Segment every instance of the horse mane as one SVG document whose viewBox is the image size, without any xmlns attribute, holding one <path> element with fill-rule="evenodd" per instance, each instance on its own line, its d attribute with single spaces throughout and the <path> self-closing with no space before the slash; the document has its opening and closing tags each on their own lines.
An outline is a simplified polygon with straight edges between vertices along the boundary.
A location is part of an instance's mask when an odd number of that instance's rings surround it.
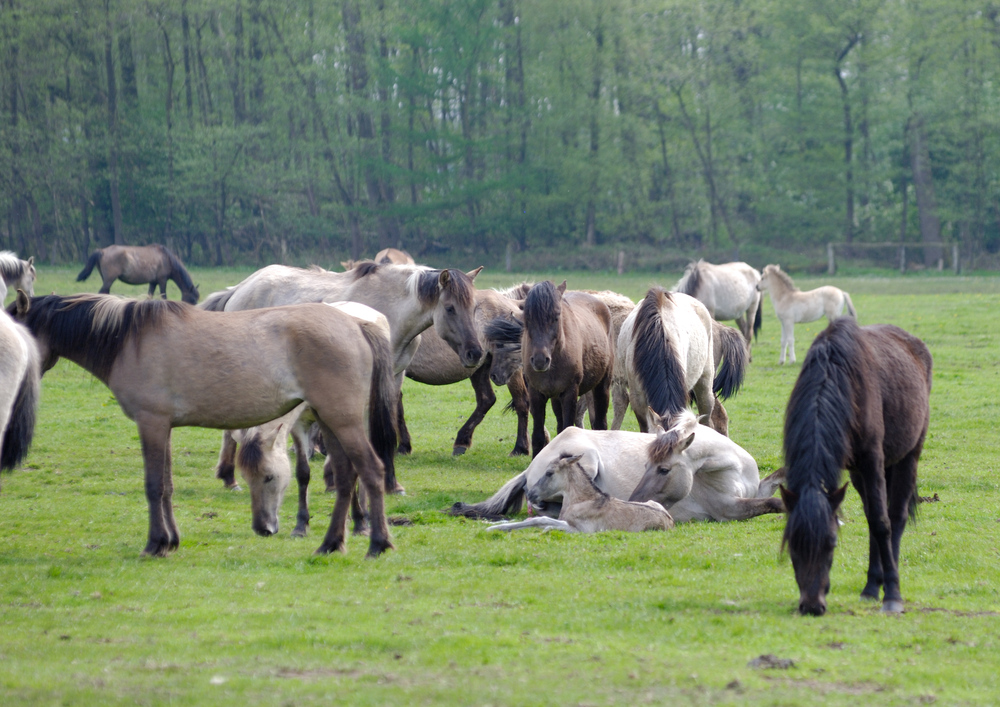
<svg viewBox="0 0 1000 707">
<path fill-rule="evenodd" d="M 256 476 L 264 459 L 264 454 L 261 439 L 260 428 L 250 428 L 255 431 L 248 435 L 244 435 L 240 444 L 237 454 L 237 464 L 252 476 Z"/>
<path fill-rule="evenodd" d="M 211 294 L 202 301 L 198 307 L 206 311 L 224 311 L 227 303 L 237 290 L 237 286 L 233 286 L 221 291 L 216 292 Z"/>
<path fill-rule="evenodd" d="M 171 275 L 182 288 L 187 291 L 196 291 L 196 288 L 190 275 L 178 257 L 170 250 L 161 244 L 155 244 L 155 247 L 163 253 L 170 263 L 172 271 Z"/>
<path fill-rule="evenodd" d="M 770 274 L 773 275 L 790 290 L 794 292 L 801 291 L 794 283 L 788 274 L 781 270 L 779 266 L 768 266 L 764 269 Z"/>
<path fill-rule="evenodd" d="M 484 328 L 484 336 L 490 343 L 499 344 L 520 345 L 523 331 L 523 324 L 510 317 L 500 316 L 488 322 Z"/>
<path fill-rule="evenodd" d="M 671 294 L 660 287 L 652 287 L 638 306 L 633 333 L 634 356 L 633 363 L 636 375 L 646 394 L 648 404 L 656 412 L 661 415 L 678 413 L 686 408 L 688 398 L 684 383 L 684 373 L 672 344 L 668 338 L 662 321 L 661 308 L 672 299 Z"/>
<path fill-rule="evenodd" d="M 531 282 L 523 282 L 504 289 L 496 290 L 500 295 L 512 300 L 521 300 L 525 299 L 528 293 L 535 283 Z"/>
<path fill-rule="evenodd" d="M 663 433 L 657 434 L 655 440 L 648 446 L 648 458 L 651 463 L 659 464 L 672 455 L 680 443 L 687 439 L 690 435 L 692 424 L 696 427 L 697 419 L 688 407 L 673 417 L 670 426 Z"/>
<path fill-rule="evenodd" d="M 48 338 L 50 348 L 58 355 L 65 355 L 70 352 L 82 355 L 82 365 L 102 380 L 106 380 L 117 358 L 129 343 L 147 331 L 161 327 L 169 316 L 187 316 L 189 305 L 175 301 L 158 299 L 144 300 L 125 299 L 109 295 L 86 293 L 66 296 L 50 295 L 32 298 L 24 323 L 34 333 L 44 330 Z"/>
<path fill-rule="evenodd" d="M 599 505 L 603 505 L 607 503 L 610 497 L 609 494 L 597 486 L 595 479 L 590 477 L 583 468 L 579 460 L 566 468 L 575 468 L 580 476 L 590 485 L 590 488 L 600 497 Z M 560 456 L 558 461 L 562 461 L 577 455 L 567 452 L 563 452 Z"/>
<path fill-rule="evenodd" d="M 430 269 L 423 266 L 402 265 L 394 264 L 381 267 L 408 268 L 414 271 L 409 284 L 414 288 L 419 300 L 426 304 L 436 303 L 439 297 L 439 287 L 441 270 Z M 475 296 L 475 288 L 472 279 L 463 271 L 456 269 L 447 269 L 449 276 L 447 283 L 444 288 L 455 300 L 460 307 L 472 307 Z"/>
<path fill-rule="evenodd" d="M 561 295 L 551 281 L 544 281 L 532 286 L 525 298 L 523 308 L 525 324 L 530 320 L 533 324 L 544 327 L 555 324 L 558 320 L 559 312 L 561 305 Z"/>
<path fill-rule="evenodd" d="M 352 269 L 348 271 L 353 275 L 355 280 L 358 280 L 364 277 L 366 277 L 378 271 L 380 265 L 371 260 L 364 260 L 356 263 Z"/>
<path fill-rule="evenodd" d="M 27 266 L 27 262 L 22 260 L 12 251 L 0 251 L 0 278 L 6 281 L 13 280 L 21 277 L 25 271 Z"/>
<path fill-rule="evenodd" d="M 681 279 L 675 287 L 675 291 L 695 297 L 700 285 L 701 279 L 701 265 L 704 260 L 698 260 L 687 265 Z"/>
</svg>

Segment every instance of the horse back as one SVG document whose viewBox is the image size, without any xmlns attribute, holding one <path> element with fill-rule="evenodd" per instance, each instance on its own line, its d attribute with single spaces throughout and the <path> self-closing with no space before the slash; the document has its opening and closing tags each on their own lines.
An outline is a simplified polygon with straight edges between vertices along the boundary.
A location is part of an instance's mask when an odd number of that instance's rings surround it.
<svg viewBox="0 0 1000 707">
<path fill-rule="evenodd" d="M 567 339 L 566 345 L 570 351 L 580 350 L 582 358 L 584 381 L 581 385 L 581 393 L 590 390 L 599 383 L 606 375 L 610 375 L 613 367 L 615 343 L 612 338 L 612 315 L 607 305 L 597 297 L 583 292 L 567 292 L 563 299 L 563 315 L 568 320 L 563 332 Z"/>
</svg>

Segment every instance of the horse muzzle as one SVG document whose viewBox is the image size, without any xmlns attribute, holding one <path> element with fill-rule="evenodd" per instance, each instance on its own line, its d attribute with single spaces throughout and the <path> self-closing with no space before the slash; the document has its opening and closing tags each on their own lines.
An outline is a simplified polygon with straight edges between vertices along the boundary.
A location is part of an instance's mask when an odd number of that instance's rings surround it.
<svg viewBox="0 0 1000 707">
<path fill-rule="evenodd" d="M 530 361 L 534 371 L 539 372 L 544 372 L 550 369 L 551 363 L 551 356 L 545 355 L 535 355 L 537 356 L 532 356 Z"/>
<path fill-rule="evenodd" d="M 477 368 L 482 362 L 484 355 L 483 349 L 478 345 L 474 347 L 469 347 L 464 350 L 461 357 L 462 362 L 464 367 L 469 368 Z"/>
<path fill-rule="evenodd" d="M 801 615 L 821 616 L 825 614 L 827 607 L 824 597 L 817 597 L 815 598 L 800 598 L 798 609 Z"/>
<path fill-rule="evenodd" d="M 254 522 L 252 527 L 255 533 L 263 537 L 268 537 L 274 535 L 278 532 L 278 521 L 265 521 L 263 522 Z"/>
</svg>

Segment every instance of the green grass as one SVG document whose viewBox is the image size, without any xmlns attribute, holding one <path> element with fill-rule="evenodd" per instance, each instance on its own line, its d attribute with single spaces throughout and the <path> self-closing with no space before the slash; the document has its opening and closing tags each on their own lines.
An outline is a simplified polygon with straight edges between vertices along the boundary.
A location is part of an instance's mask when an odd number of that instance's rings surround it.
<svg viewBox="0 0 1000 707">
<path fill-rule="evenodd" d="M 513 445 L 514 418 L 500 413 L 507 391 L 479 429 L 469 454 L 450 457 L 453 436 L 475 404 L 467 382 L 439 389 L 406 382 L 407 411 L 416 453 L 397 462 L 407 496 L 388 499 L 389 514 L 407 516 L 414 524 L 392 528 L 396 550 L 375 561 L 365 560 L 366 539 L 350 538 L 346 556 L 314 557 L 333 502 L 313 484 L 311 537 L 293 540 L 294 491 L 286 498 L 279 535 L 262 539 L 251 532 L 248 494 L 224 491 L 212 474 L 220 434 L 211 430 L 177 429 L 173 439 L 176 509 L 182 547 L 167 560 L 139 559 L 148 524 L 137 434 L 105 387 L 75 365 L 61 362 L 45 376 L 36 441 L 24 467 L 3 478 L 0 506 L 0 704 L 15 704 L 459 704 L 813 704 L 991 703 L 1000 692 L 1000 532 L 996 438 L 1000 384 L 1000 278 L 831 278 L 851 293 L 863 323 L 894 322 L 924 339 L 935 356 L 931 427 L 920 469 L 921 495 L 939 494 L 940 503 L 924 503 L 902 542 L 901 580 L 908 613 L 888 618 L 858 598 L 867 562 L 867 529 L 856 492 L 848 493 L 826 617 L 805 619 L 796 614 L 797 593 L 790 562 L 778 552 L 784 521 L 778 515 L 727 524 L 689 524 L 664 534 L 488 534 L 482 524 L 440 514 L 452 502 L 484 499 L 527 462 L 505 456 Z M 755 456 L 764 474 L 780 466 L 782 413 L 799 366 L 777 367 L 779 328 L 766 301 L 764 325 L 745 387 L 728 405 L 732 437 Z M 654 277 L 568 274 L 570 287 L 610 288 L 639 298 Z M 98 283 L 72 283 L 75 269 L 41 269 L 37 293 L 95 290 Z M 203 295 L 241 279 L 249 270 L 195 270 Z M 756 670 L 747 663 L 765 653 L 795 661 L 789 670 Z M 799 362 L 823 321 L 796 327 Z M 479 286 L 508 285 L 514 277 L 486 271 Z M 115 292 L 144 294 L 144 289 L 115 285 Z"/>
</svg>

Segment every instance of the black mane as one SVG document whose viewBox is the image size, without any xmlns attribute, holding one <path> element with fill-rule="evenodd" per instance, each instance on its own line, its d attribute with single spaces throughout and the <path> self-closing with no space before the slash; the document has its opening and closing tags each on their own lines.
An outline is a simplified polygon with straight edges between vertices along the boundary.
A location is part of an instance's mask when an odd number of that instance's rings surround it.
<svg viewBox="0 0 1000 707">
<path fill-rule="evenodd" d="M 684 373 L 672 344 L 667 337 L 660 314 L 663 305 L 672 295 L 660 287 L 652 287 L 638 307 L 633 334 L 634 353 L 633 358 L 633 367 L 645 393 L 649 406 L 659 415 L 675 415 L 686 408 L 688 399 L 684 378 Z M 644 415 L 645 411 L 638 412 Z"/>
<path fill-rule="evenodd" d="M 472 307 L 475 295 L 475 288 L 472 280 L 466 273 L 456 269 L 447 269 L 449 276 L 447 283 L 444 288 L 455 300 L 460 307 Z M 440 292 L 439 286 L 442 270 L 419 270 L 416 291 L 419 300 L 426 304 L 432 304 L 438 301 Z"/>
<path fill-rule="evenodd" d="M 171 251 L 164 246 L 156 243 L 154 247 L 161 251 L 171 264 L 171 276 L 180 287 L 186 291 L 194 294 L 196 298 L 200 295 L 190 275 L 178 257 Z"/>
<path fill-rule="evenodd" d="M 530 321 L 534 327 L 547 327 L 555 325 L 558 321 L 561 307 L 561 295 L 551 281 L 544 281 L 533 286 L 525 298 L 523 311 L 525 323 Z"/>
<path fill-rule="evenodd" d="M 679 287 L 677 291 L 690 296 L 695 297 L 700 285 L 701 277 L 701 270 L 700 266 L 702 262 L 701 260 L 691 263 L 686 267 L 685 274 L 686 278 L 682 278 L 683 284 Z"/>
<path fill-rule="evenodd" d="M 488 322 L 484 329 L 484 335 L 487 340 L 493 344 L 520 345 L 523 331 L 523 325 L 515 319 L 505 316 L 500 316 Z"/>
</svg>

